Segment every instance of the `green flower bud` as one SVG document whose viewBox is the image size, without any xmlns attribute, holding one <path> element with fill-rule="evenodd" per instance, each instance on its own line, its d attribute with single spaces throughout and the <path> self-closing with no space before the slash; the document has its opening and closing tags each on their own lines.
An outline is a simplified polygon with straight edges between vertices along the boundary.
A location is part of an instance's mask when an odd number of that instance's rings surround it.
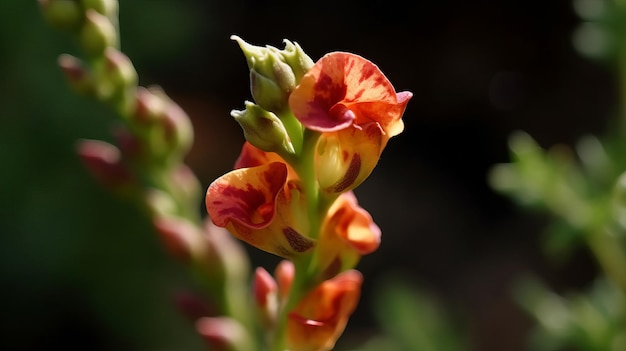
<svg viewBox="0 0 626 351">
<path fill-rule="evenodd" d="M 90 8 L 86 13 L 85 22 L 80 34 L 80 42 L 85 53 L 92 56 L 102 56 L 107 47 L 117 47 L 117 35 L 115 27 L 111 21 L 105 16 Z"/>
<path fill-rule="evenodd" d="M 297 46 L 286 40 L 286 49 L 282 50 L 269 46 L 263 47 L 251 45 L 247 43 L 237 36 L 232 36 L 231 39 L 237 41 L 245 56 L 250 70 L 251 84 L 251 92 L 256 103 L 263 108 L 269 111 L 279 113 L 288 108 L 288 101 L 289 95 L 295 87 L 303 75 L 313 64 L 312 60 Z"/>
<path fill-rule="evenodd" d="M 273 113 L 265 110 L 260 106 L 248 101 L 245 102 L 246 109 L 242 111 L 233 110 L 231 114 L 243 129 L 246 140 L 256 147 L 267 152 L 276 152 L 280 154 L 286 153 L 296 153 L 287 132 L 281 120 Z"/>
<path fill-rule="evenodd" d="M 115 146 L 106 142 L 97 140 L 83 140 L 78 143 L 77 152 L 85 166 L 94 178 L 110 190 L 120 194 L 129 194 L 136 186 L 136 180 L 130 169 L 125 163 L 119 149 Z"/>
<path fill-rule="evenodd" d="M 193 140 L 193 129 L 190 119 L 184 110 L 167 96 L 159 87 L 152 87 L 149 89 L 139 87 L 136 93 L 136 99 L 135 110 L 132 116 L 132 121 L 146 146 L 150 155 L 155 158 L 168 163 L 172 161 L 179 160 L 191 147 Z"/>
<path fill-rule="evenodd" d="M 39 0 L 39 4 L 45 19 L 49 24 L 52 27 L 62 30 L 73 31 L 78 29 L 83 22 L 83 12 L 81 7 L 77 0 Z"/>
<path fill-rule="evenodd" d="M 137 86 L 138 77 L 137 73 L 130 59 L 124 54 L 118 50 L 112 47 L 108 47 L 105 51 L 106 69 L 109 78 L 114 85 L 119 88 L 125 88 L 129 86 Z"/>
<path fill-rule="evenodd" d="M 250 69 L 250 86 L 252 95 L 256 103 L 258 104 L 268 111 L 282 111 L 288 104 L 288 96 L 276 83 L 276 82 L 262 75 L 253 69 Z"/>
<path fill-rule="evenodd" d="M 138 75 L 130 59 L 124 54 L 118 50 L 112 47 L 108 47 L 105 51 L 105 72 L 107 80 L 111 85 L 113 96 L 113 102 L 121 113 L 126 116 L 134 108 L 137 82 L 138 82 Z"/>
<path fill-rule="evenodd" d="M 313 60 L 307 55 L 297 43 L 293 43 L 287 40 L 284 40 L 285 44 L 285 50 L 281 51 L 281 53 L 285 61 L 292 69 L 294 73 L 295 77 L 297 83 L 299 83 L 303 76 L 314 64 Z"/>
</svg>

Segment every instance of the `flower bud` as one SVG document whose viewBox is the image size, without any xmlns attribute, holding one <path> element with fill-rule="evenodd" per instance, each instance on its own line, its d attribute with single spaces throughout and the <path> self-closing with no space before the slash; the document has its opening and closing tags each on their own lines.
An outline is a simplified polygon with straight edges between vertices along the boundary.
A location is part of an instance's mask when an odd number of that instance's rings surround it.
<svg viewBox="0 0 626 351">
<path fill-rule="evenodd" d="M 256 270 L 253 285 L 253 293 L 258 311 L 263 325 L 274 325 L 278 311 L 278 300 L 277 296 L 278 288 L 277 284 L 273 277 L 262 267 L 258 267 Z"/>
<path fill-rule="evenodd" d="M 295 277 L 295 266 L 293 262 L 288 260 L 282 260 L 275 269 L 274 275 L 276 278 L 277 283 L 280 296 L 282 300 L 286 300 L 288 298 L 290 289 L 292 284 Z"/>
<path fill-rule="evenodd" d="M 205 317 L 198 320 L 196 324 L 196 328 L 198 332 L 209 346 L 211 350 L 218 351 L 252 350 L 253 348 L 251 343 L 250 336 L 243 326 L 237 321 L 231 318 L 225 317 Z"/>
<path fill-rule="evenodd" d="M 285 62 L 292 68 L 295 78 L 297 84 L 299 83 L 303 76 L 314 64 L 313 60 L 303 51 L 299 44 L 290 42 L 289 40 L 284 40 L 285 45 L 285 49 L 281 51 L 283 57 Z"/>
<path fill-rule="evenodd" d="M 161 118 L 164 112 L 166 103 L 161 97 L 153 93 L 149 89 L 142 87 L 138 87 L 136 94 L 136 99 L 135 112 L 133 115 L 134 121 L 138 123 L 150 123 Z"/>
<path fill-rule="evenodd" d="M 94 94 L 94 83 L 92 77 L 88 71 L 84 68 L 79 59 L 70 55 L 64 54 L 60 56 L 59 55 L 58 64 L 62 70 L 68 82 L 74 91 L 82 95 L 90 95 Z"/>
<path fill-rule="evenodd" d="M 108 47 L 105 49 L 106 71 L 109 79 L 117 88 L 125 88 L 129 86 L 136 86 L 138 78 L 137 73 L 132 63 L 128 57 L 117 49 L 112 47 Z"/>
<path fill-rule="evenodd" d="M 72 31 L 77 30 L 83 22 L 83 15 L 81 7 L 77 0 L 39 0 L 39 4 L 42 10 L 43 16 L 50 26 L 61 30 Z"/>
<path fill-rule="evenodd" d="M 203 317 L 212 316 L 216 315 L 216 307 L 211 305 L 207 300 L 191 292 L 187 291 L 177 291 L 173 297 L 174 303 L 177 308 L 189 320 L 193 322 Z"/>
<path fill-rule="evenodd" d="M 140 141 L 137 136 L 132 133 L 129 129 L 121 125 L 117 125 L 112 128 L 112 133 L 116 141 L 116 144 L 119 148 L 124 156 L 129 159 L 133 160 L 137 160 L 142 156 L 143 152 L 143 148 Z"/>
<path fill-rule="evenodd" d="M 163 124 L 164 140 L 167 145 L 170 152 L 178 153 L 180 155 L 185 154 L 190 149 L 193 142 L 193 128 L 190 119 L 184 110 L 178 105 L 170 100 L 164 112 Z"/>
<path fill-rule="evenodd" d="M 280 119 L 273 113 L 265 110 L 252 102 L 245 101 L 246 110 L 241 111 L 233 110 L 231 114 L 243 129 L 245 138 L 254 146 L 266 152 L 276 152 L 280 154 L 284 152 L 290 153 L 294 153 L 295 151 L 285 128 Z"/>
<path fill-rule="evenodd" d="M 287 106 L 288 96 L 273 80 L 264 76 L 252 68 L 250 71 L 250 89 L 255 102 L 262 106 L 269 111 L 274 111 L 278 112 L 283 110 Z"/>
<path fill-rule="evenodd" d="M 185 219 L 171 216 L 163 216 L 154 218 L 153 223 L 167 251 L 174 257 L 183 262 L 190 262 L 205 254 L 207 247 L 207 243 L 202 233 L 199 228 L 189 221 Z"/>
<path fill-rule="evenodd" d="M 99 13 L 96 10 L 90 9 L 86 11 L 85 22 L 80 34 L 80 40 L 82 47 L 86 54 L 93 56 L 101 56 L 107 47 L 113 46 L 113 47 L 117 46 L 117 35 L 115 27 L 108 17 Z"/>
<path fill-rule="evenodd" d="M 288 108 L 288 98 L 290 93 L 294 89 L 298 82 L 297 73 L 301 79 L 303 68 L 298 60 L 295 56 L 292 43 L 288 50 L 282 50 L 269 46 L 263 47 L 250 45 L 237 36 L 232 36 L 231 39 L 236 40 L 246 57 L 250 71 L 251 85 L 251 92 L 256 103 L 266 110 L 278 113 Z M 304 56 L 310 61 L 312 67 L 312 61 L 300 50 L 299 54 Z M 291 67 L 291 62 L 297 65 Z"/>
<path fill-rule="evenodd" d="M 78 153 L 86 167 L 96 179 L 108 188 L 114 191 L 122 191 L 126 190 L 134 184 L 134 178 L 130 170 L 122 161 L 121 153 L 118 148 L 111 144 L 102 141 L 94 140 L 84 140 L 79 142 L 78 147 Z"/>
</svg>

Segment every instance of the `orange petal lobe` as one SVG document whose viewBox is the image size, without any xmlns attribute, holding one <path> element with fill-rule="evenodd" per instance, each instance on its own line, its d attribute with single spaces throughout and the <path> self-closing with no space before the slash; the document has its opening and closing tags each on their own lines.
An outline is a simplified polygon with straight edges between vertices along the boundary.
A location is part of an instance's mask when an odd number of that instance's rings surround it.
<svg viewBox="0 0 626 351">
<path fill-rule="evenodd" d="M 285 164 L 278 162 L 274 162 L 260 166 L 248 168 L 242 168 L 232 171 L 217 179 L 210 185 L 206 195 L 206 206 L 210 217 L 214 224 L 223 228 L 230 222 L 236 222 L 247 227 L 259 229 L 268 226 L 275 216 L 276 208 L 276 198 L 283 189 L 287 178 L 287 168 Z"/>
</svg>

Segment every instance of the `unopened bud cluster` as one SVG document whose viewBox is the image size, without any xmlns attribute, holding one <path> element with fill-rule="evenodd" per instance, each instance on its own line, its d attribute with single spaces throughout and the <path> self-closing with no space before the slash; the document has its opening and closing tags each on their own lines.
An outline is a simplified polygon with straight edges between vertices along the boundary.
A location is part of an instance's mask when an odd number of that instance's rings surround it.
<svg viewBox="0 0 626 351">
<path fill-rule="evenodd" d="M 285 40 L 285 49 L 281 50 L 271 46 L 255 46 L 247 43 L 237 36 L 231 36 L 233 40 L 237 41 L 245 56 L 250 72 L 250 89 L 254 102 L 245 101 L 245 110 L 240 111 L 235 110 L 230 113 L 241 126 L 248 141 L 256 147 L 264 151 L 282 154 L 294 154 L 296 148 L 300 148 L 300 136 L 302 129 L 289 112 L 288 98 L 302 77 L 313 65 L 313 61 L 302 49 L 298 44 Z"/>
</svg>

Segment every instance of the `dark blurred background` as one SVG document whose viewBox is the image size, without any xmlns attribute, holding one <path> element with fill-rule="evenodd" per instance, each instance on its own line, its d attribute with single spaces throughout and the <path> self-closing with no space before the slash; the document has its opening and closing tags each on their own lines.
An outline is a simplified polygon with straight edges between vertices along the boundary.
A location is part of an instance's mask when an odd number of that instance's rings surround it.
<svg viewBox="0 0 626 351">
<path fill-rule="evenodd" d="M 373 175 L 355 193 L 383 230 L 383 244 L 377 252 L 364 258 L 359 266 L 366 278 L 362 300 L 339 346 L 379 333 L 379 326 L 371 308 L 387 277 L 392 274 L 435 296 L 461 327 L 469 351 L 524 351 L 532 322 L 510 297 L 514 281 L 525 273 L 537 274 L 558 292 L 581 288 L 596 274 L 594 264 L 583 250 L 559 264 L 540 249 L 545 217 L 523 211 L 489 188 L 486 177 L 492 164 L 508 161 L 507 138 L 514 130 L 526 130 L 545 147 L 558 143 L 570 144 L 586 133 L 602 134 L 617 103 L 613 71 L 580 55 L 572 46 L 572 35 L 580 23 L 569 0 L 480 1 L 328 1 L 304 2 L 260 0 L 201 1 L 197 0 L 121 0 L 122 47 L 138 69 L 142 85 L 158 84 L 191 114 L 196 132 L 196 143 L 187 161 L 205 186 L 232 166 L 243 140 L 239 126 L 228 116 L 231 109 L 241 109 L 249 96 L 246 60 L 229 35 L 236 34 L 253 44 L 282 47 L 283 37 L 298 42 L 314 60 L 331 51 L 342 50 L 363 55 L 378 64 L 397 89 L 415 93 L 404 116 L 406 131 L 391 141 Z M 111 112 L 99 104 L 73 94 L 55 63 L 60 53 L 80 54 L 70 37 L 46 27 L 35 1 L 3 0 L 0 9 L 0 350 L 33 350 L 62 348 L 66 350 L 203 350 L 203 345 L 172 305 L 170 296 L 189 282 L 184 271 L 167 257 L 146 221 L 135 208 L 107 193 L 86 174 L 74 152 L 77 138 L 110 139 Z M 275 263 L 274 259 L 251 249 L 256 264 Z"/>
</svg>

